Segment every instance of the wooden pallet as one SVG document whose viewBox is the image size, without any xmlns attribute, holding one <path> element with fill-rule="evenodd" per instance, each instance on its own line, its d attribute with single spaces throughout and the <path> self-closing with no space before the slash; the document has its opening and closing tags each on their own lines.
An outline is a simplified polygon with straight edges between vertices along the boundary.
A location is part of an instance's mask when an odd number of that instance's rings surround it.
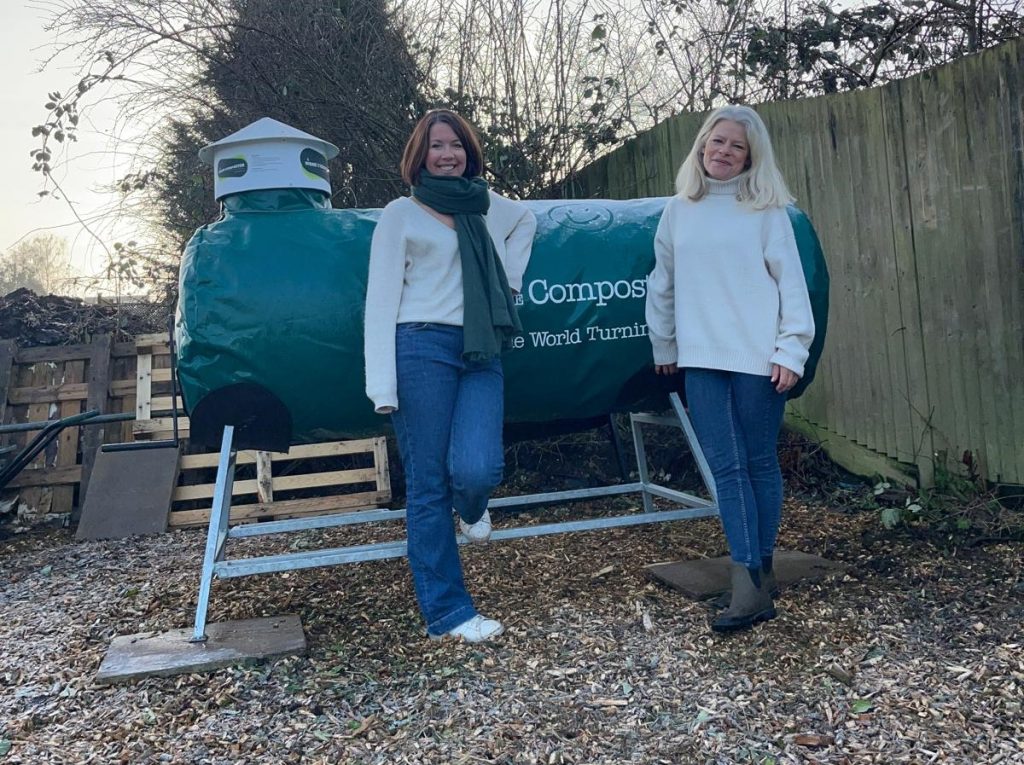
<svg viewBox="0 0 1024 765">
<path fill-rule="evenodd" d="M 391 497 L 386 441 L 382 438 L 329 442 L 292 447 L 286 454 L 250 451 L 238 452 L 236 468 L 255 465 L 255 477 L 234 480 L 230 524 L 297 517 L 380 506 L 390 501 Z M 163 440 L 173 438 L 170 340 L 166 333 L 153 333 L 136 337 L 136 419 L 132 428 L 134 440 Z M 169 524 L 173 527 L 202 526 L 208 522 L 218 455 L 214 454 L 187 454 L 181 458 L 179 484 L 173 496 Z M 178 414 L 178 438 L 188 441 L 189 418 Z M 340 469 L 330 466 L 340 460 L 362 463 L 363 467 Z M 325 489 L 332 489 L 329 496 L 295 496 Z M 177 397 L 178 412 L 183 410 L 181 399 Z"/>
<path fill-rule="evenodd" d="M 136 372 L 136 418 L 132 430 L 134 440 L 165 440 L 173 437 L 172 401 L 171 392 L 172 376 L 169 338 L 166 332 L 136 336 L 135 340 L 137 357 Z M 189 419 L 182 414 L 183 406 L 180 396 L 176 399 L 178 411 L 178 438 L 189 438 Z"/>
<path fill-rule="evenodd" d="M 386 442 L 383 436 L 369 439 L 341 441 L 295 446 L 286 454 L 248 451 L 238 452 L 235 468 L 255 464 L 255 478 L 234 479 L 230 524 L 255 522 L 363 509 L 387 503 L 391 498 Z M 215 488 L 212 477 L 218 461 L 219 454 L 184 455 L 180 462 L 182 483 L 174 492 L 169 522 L 172 527 L 202 526 L 209 522 L 210 505 Z M 329 496 L 285 498 L 281 496 L 327 487 L 351 489 L 351 493 L 334 493 Z M 323 463 L 340 457 L 353 457 L 369 466 L 341 469 L 324 469 Z M 208 482 L 188 484 L 189 478 L 202 471 L 210 478 Z M 304 472 L 283 473 L 301 459 Z M 181 509 L 198 502 L 204 505 L 198 508 Z"/>
<path fill-rule="evenodd" d="M 106 413 L 125 411 L 124 407 L 132 408 L 136 384 L 129 365 L 135 363 L 135 348 L 125 343 L 112 343 L 110 336 L 98 335 L 87 344 L 18 348 L 12 339 L 0 341 L 0 422 L 8 424 L 54 420 L 94 408 Z M 19 502 L 37 513 L 70 514 L 76 497 L 84 496 L 96 451 L 101 443 L 123 441 L 121 424 L 109 423 L 103 426 L 66 429 L 5 487 L 19 495 Z M 0 444 L 23 448 L 38 432 L 11 433 L 0 438 Z"/>
</svg>

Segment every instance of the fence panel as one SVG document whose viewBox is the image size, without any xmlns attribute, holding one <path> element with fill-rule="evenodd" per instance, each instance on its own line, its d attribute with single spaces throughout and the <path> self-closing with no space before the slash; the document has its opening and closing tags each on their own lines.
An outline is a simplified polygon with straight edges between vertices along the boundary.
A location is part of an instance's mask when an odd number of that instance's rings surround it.
<svg viewBox="0 0 1024 765">
<path fill-rule="evenodd" d="M 982 476 L 994 481 L 1024 484 L 1024 241 L 1024 40 L 1018 40 L 910 78 L 875 89 L 758 106 L 772 133 L 778 159 L 800 205 L 812 217 L 830 262 L 832 318 L 816 384 L 791 408 L 821 429 L 916 467 L 925 483 L 930 482 L 937 452 L 945 467 L 956 467 L 968 452 Z M 675 172 L 692 143 L 703 115 L 676 115 L 583 171 L 572 180 L 577 196 L 622 198 L 671 193 Z"/>
</svg>

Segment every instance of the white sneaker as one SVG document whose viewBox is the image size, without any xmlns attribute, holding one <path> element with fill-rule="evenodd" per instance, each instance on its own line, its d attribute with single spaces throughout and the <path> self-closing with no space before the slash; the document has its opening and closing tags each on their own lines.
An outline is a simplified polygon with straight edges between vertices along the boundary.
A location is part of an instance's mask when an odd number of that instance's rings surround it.
<svg viewBox="0 0 1024 765">
<path fill-rule="evenodd" d="M 468 524 L 460 518 L 459 523 L 461 532 L 466 538 L 469 543 L 476 544 L 482 544 L 488 542 L 491 536 L 492 530 L 492 525 L 489 511 L 485 510 L 482 516 L 476 523 Z"/>
<path fill-rule="evenodd" d="M 478 614 L 442 635 L 429 634 L 430 640 L 441 640 L 448 636 L 471 643 L 480 643 L 502 634 L 505 628 L 499 621 L 487 618 Z"/>
</svg>

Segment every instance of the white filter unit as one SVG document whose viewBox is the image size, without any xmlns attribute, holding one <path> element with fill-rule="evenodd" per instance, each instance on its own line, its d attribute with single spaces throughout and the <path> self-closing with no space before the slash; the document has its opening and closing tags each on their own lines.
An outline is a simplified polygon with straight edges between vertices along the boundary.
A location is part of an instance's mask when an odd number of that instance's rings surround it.
<svg viewBox="0 0 1024 765">
<path fill-rule="evenodd" d="M 330 143 L 270 118 L 263 118 L 242 129 L 200 150 L 200 160 L 214 167 L 215 198 L 220 199 L 226 195 L 248 191 L 277 188 L 299 188 L 319 190 L 331 195 L 328 161 L 339 153 L 338 148 Z"/>
</svg>

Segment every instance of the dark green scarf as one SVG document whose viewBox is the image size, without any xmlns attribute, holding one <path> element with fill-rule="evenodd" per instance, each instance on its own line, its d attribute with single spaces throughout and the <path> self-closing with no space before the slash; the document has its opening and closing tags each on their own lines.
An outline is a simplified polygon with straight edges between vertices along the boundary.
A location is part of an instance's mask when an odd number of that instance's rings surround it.
<svg viewBox="0 0 1024 765">
<path fill-rule="evenodd" d="M 462 268 L 464 307 L 464 343 L 463 358 L 468 361 L 479 361 L 497 356 L 512 337 L 522 331 L 506 276 L 483 217 L 489 207 L 490 200 L 487 183 L 483 179 L 452 176 L 438 176 L 421 171 L 419 184 L 412 189 L 415 198 L 439 213 L 451 215 L 455 223 Z"/>
</svg>

